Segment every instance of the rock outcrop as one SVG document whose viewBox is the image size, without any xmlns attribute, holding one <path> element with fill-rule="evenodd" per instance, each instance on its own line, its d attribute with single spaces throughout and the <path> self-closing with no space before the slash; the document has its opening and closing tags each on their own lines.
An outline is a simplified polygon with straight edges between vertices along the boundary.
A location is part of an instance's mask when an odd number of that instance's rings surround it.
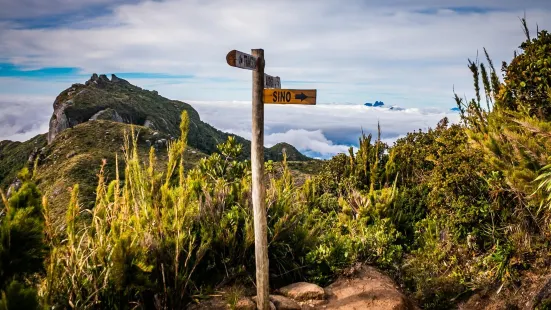
<svg viewBox="0 0 551 310">
<path fill-rule="evenodd" d="M 110 81 L 106 75 L 98 75 L 94 73 L 89 80 L 82 84 L 74 84 L 68 89 L 60 93 L 54 102 L 54 111 L 49 123 L 48 144 L 51 144 L 55 137 L 65 129 L 70 128 L 86 121 L 100 119 L 121 122 L 125 122 L 119 113 L 114 109 L 105 105 L 101 98 L 103 94 L 100 90 L 104 90 L 110 87 L 109 91 L 113 92 L 114 88 L 119 88 L 123 90 L 128 87 L 134 87 L 128 82 L 113 75 Z"/>
<path fill-rule="evenodd" d="M 354 271 L 353 277 L 342 277 L 325 289 L 328 295 L 327 303 L 323 304 L 323 309 L 346 310 L 351 309 L 408 310 L 417 308 L 407 297 L 400 292 L 394 281 L 373 267 L 367 266 L 363 266 Z"/>
<path fill-rule="evenodd" d="M 277 290 L 283 295 L 298 301 L 311 300 L 323 300 L 325 297 L 325 293 L 324 289 L 317 285 L 311 283 L 303 282 L 299 282 L 284 287 Z"/>
<path fill-rule="evenodd" d="M 62 101 L 58 98 L 54 103 L 54 112 L 50 120 L 49 126 L 49 130 L 47 139 L 49 145 L 57 135 L 57 134 L 66 129 L 70 127 L 70 124 L 66 114 L 65 115 L 65 110 L 68 105 L 72 103 L 72 100 Z"/>
<path fill-rule="evenodd" d="M 53 114 L 50 120 L 49 131 L 47 137 L 48 145 L 52 144 L 56 137 L 63 131 L 89 121 L 104 120 L 142 126 L 164 133 L 172 137 L 178 137 L 180 133 L 180 117 L 183 110 L 187 111 L 190 122 L 188 134 L 188 144 L 193 147 L 207 154 L 217 152 L 217 145 L 227 140 L 229 134 L 220 131 L 206 123 L 202 122 L 197 111 L 187 103 L 162 97 L 157 91 L 148 91 L 132 84 L 114 75 L 110 79 L 104 74 L 99 75 L 94 73 L 89 80 L 82 84 L 74 84 L 69 88 L 60 93 L 55 100 Z M 289 144 L 280 143 L 271 148 L 264 149 L 266 160 L 282 160 L 284 148 L 290 161 L 306 161 L 311 160 Z M 243 145 L 243 155 L 241 159 L 249 158 L 250 142 L 240 137 L 235 136 L 237 142 Z"/>
<path fill-rule="evenodd" d="M 96 120 L 105 120 L 117 122 L 124 122 L 123 118 L 113 109 L 109 108 L 108 109 L 102 110 L 93 115 L 90 119 L 91 121 Z"/>
<path fill-rule="evenodd" d="M 281 288 L 276 292 L 283 295 L 270 295 L 270 307 L 275 307 L 276 310 L 302 310 L 311 309 L 340 310 L 415 310 L 420 309 L 404 295 L 390 278 L 371 266 L 357 266 L 349 271 L 347 276 L 343 276 L 324 289 L 315 284 L 303 282 L 295 283 Z M 231 309 L 224 299 L 219 297 L 204 302 L 198 305 L 193 305 L 189 309 L 200 310 L 205 309 Z M 256 309 L 256 296 L 252 297 L 243 297 L 235 304 L 235 309 L 249 310 Z"/>
</svg>

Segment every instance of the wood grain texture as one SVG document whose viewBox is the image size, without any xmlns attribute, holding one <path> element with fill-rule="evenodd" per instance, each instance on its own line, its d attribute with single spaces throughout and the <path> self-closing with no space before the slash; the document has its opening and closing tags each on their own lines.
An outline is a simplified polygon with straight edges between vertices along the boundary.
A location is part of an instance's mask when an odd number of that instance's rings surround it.
<svg viewBox="0 0 551 310">
<path fill-rule="evenodd" d="M 265 202 L 265 198 L 266 192 L 263 178 L 264 176 L 264 108 L 263 101 L 264 79 L 264 51 L 261 49 L 252 49 L 252 55 L 258 59 L 257 65 L 257 69 L 253 71 L 252 78 L 253 85 L 252 90 L 252 136 L 251 155 L 252 177 L 252 195 L 254 218 L 255 246 L 256 277 L 257 291 L 257 308 L 263 310 L 269 310 L 269 269 L 267 235 L 267 222 Z"/>
<path fill-rule="evenodd" d="M 227 54 L 226 59 L 228 65 L 239 68 L 251 70 L 255 70 L 257 67 L 258 58 L 252 55 L 235 50 L 232 50 Z"/>
</svg>

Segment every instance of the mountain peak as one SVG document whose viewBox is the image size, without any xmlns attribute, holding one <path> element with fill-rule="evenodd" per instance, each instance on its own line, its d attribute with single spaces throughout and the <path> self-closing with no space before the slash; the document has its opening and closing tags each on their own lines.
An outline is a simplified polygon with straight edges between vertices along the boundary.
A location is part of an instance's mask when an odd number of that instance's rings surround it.
<svg viewBox="0 0 551 310">
<path fill-rule="evenodd" d="M 59 94 L 54 103 L 54 112 L 50 120 L 48 136 L 48 144 L 52 143 L 53 139 L 62 131 L 88 121 L 97 119 L 93 117 L 101 114 L 104 120 L 109 115 L 114 116 L 107 120 L 149 127 L 174 136 L 179 134 L 180 115 L 182 110 L 187 110 L 190 118 L 195 121 L 200 121 L 199 115 L 192 107 L 185 103 L 168 99 L 158 95 L 157 92 L 145 90 L 131 84 L 127 81 L 112 74 L 110 79 L 104 74 L 93 73 L 90 78 L 83 84 L 74 84 Z"/>
<path fill-rule="evenodd" d="M 48 144 L 53 143 L 55 137 L 63 131 L 86 122 L 101 120 L 143 126 L 173 137 L 178 137 L 180 133 L 180 117 L 183 110 L 187 110 L 190 121 L 188 136 L 189 145 L 205 153 L 210 154 L 217 151 L 217 145 L 225 141 L 229 134 L 220 131 L 208 124 L 201 121 L 199 114 L 193 107 L 186 103 L 180 101 L 168 99 L 160 95 L 155 91 L 150 91 L 133 85 L 127 81 L 112 74 L 110 79 L 104 74 L 99 75 L 95 73 L 83 84 L 74 84 L 59 94 L 54 103 L 54 112 L 50 120 L 48 136 Z M 265 158 L 280 160 L 283 156 L 282 151 L 285 147 L 289 160 L 310 160 L 291 145 L 284 143 L 265 150 Z M 243 144 L 247 158 L 250 153 L 250 142 L 241 137 L 237 137 L 239 143 Z"/>
<path fill-rule="evenodd" d="M 110 79 L 104 74 L 99 75 L 95 73 L 93 73 L 89 80 L 84 84 L 87 86 L 104 86 L 108 84 L 121 84 L 125 85 L 132 86 L 129 82 L 123 79 L 118 77 L 114 74 L 111 74 L 111 79 Z"/>
</svg>

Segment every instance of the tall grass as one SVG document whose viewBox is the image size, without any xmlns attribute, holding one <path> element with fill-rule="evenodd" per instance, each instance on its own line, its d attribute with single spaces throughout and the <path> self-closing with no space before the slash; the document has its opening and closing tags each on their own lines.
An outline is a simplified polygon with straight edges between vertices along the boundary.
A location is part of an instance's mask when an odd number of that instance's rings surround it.
<svg viewBox="0 0 551 310">
<path fill-rule="evenodd" d="M 91 210 L 83 209 L 79 202 L 79 187 L 74 185 L 62 231 L 55 231 L 50 219 L 46 218 L 46 234 L 51 250 L 46 262 L 47 274 L 39 288 L 45 304 L 59 307 L 84 309 L 93 308 L 124 309 L 129 308 L 168 309 L 183 308 L 197 296 L 233 282 L 254 283 L 254 234 L 251 203 L 251 177 L 249 161 L 238 161 L 242 148 L 232 137 L 218 146 L 220 151 L 203 160 L 192 170 L 184 172 L 184 166 L 188 118 L 185 110 L 182 115 L 181 138 L 168 145 L 168 159 L 162 171 L 152 148 L 147 158 L 137 152 L 137 136 L 133 130 L 124 141 L 123 164 L 116 159 L 116 176 L 114 180 L 105 180 L 105 160 L 98 174 L 95 207 Z M 337 204 L 337 199 L 320 199 L 319 185 L 311 179 L 302 186 L 295 185 L 285 159 L 279 171 L 270 170 L 266 196 L 271 284 L 275 287 L 294 281 L 308 279 L 322 283 L 331 278 L 334 273 L 360 259 L 375 261 L 380 257 L 394 257 L 400 250 L 386 246 L 396 240 L 389 222 L 371 220 L 375 225 L 368 227 L 368 216 L 358 220 Z M 391 200 L 393 189 L 386 189 L 382 196 L 375 200 L 376 191 L 371 190 L 369 196 L 380 208 Z M 363 198 L 366 204 L 362 211 L 375 206 Z M 360 200 L 363 194 L 354 191 L 354 197 Z M 351 229 L 342 231 L 343 225 L 348 225 Z M 384 255 L 391 248 L 392 256 Z"/>
</svg>

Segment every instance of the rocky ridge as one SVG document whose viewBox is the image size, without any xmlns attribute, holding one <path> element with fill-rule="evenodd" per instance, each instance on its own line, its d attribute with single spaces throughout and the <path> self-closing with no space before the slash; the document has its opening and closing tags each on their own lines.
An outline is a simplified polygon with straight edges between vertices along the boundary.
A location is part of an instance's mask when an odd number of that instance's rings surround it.
<svg viewBox="0 0 551 310">
<path fill-rule="evenodd" d="M 171 100 L 161 96 L 155 91 L 149 91 L 133 85 L 127 81 L 113 74 L 110 79 L 105 75 L 93 74 L 90 79 L 83 84 L 74 84 L 59 94 L 53 104 L 54 111 L 50 120 L 47 138 L 49 145 L 63 131 L 88 121 L 103 120 L 143 126 L 159 132 L 163 132 L 171 137 L 178 137 L 180 133 L 180 116 L 182 111 L 186 110 L 190 119 L 190 126 L 188 134 L 188 142 L 190 146 L 208 154 L 216 151 L 216 145 L 225 141 L 230 134 L 218 130 L 200 119 L 199 113 L 188 104 L 177 100 Z M 265 150 L 265 158 L 278 161 L 282 159 L 282 150 L 285 149 L 288 159 L 294 161 L 302 161 L 311 160 L 289 144 L 281 143 Z M 246 158 L 250 153 L 250 142 L 236 135 L 236 141 L 244 145 L 244 151 Z"/>
</svg>

